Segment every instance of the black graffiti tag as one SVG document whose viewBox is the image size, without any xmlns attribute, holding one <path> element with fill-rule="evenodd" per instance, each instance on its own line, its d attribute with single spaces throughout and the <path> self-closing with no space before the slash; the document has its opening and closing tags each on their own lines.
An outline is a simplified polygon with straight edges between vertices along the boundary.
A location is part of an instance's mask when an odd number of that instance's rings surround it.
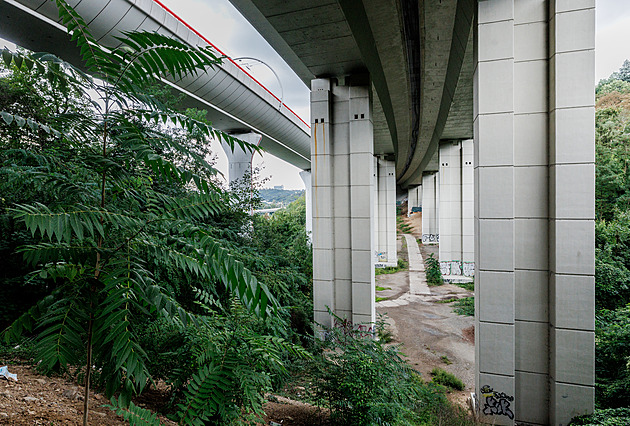
<svg viewBox="0 0 630 426">
<path fill-rule="evenodd" d="M 507 416 L 510 420 L 514 420 L 514 414 L 510 408 L 511 402 L 515 397 L 506 395 L 505 393 L 493 391 L 492 388 L 488 389 L 486 388 L 482 390 L 485 395 L 485 402 L 483 410 L 483 414 L 488 415 L 502 415 Z"/>
</svg>

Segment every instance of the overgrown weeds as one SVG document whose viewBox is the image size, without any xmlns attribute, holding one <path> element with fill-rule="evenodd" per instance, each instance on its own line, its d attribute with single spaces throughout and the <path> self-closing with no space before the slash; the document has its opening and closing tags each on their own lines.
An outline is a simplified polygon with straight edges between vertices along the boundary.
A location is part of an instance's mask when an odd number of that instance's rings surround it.
<svg viewBox="0 0 630 426">
<path fill-rule="evenodd" d="M 472 297 L 467 297 L 456 300 L 453 305 L 453 310 L 456 314 L 464 316 L 474 316 L 475 312 L 475 308 L 474 297 L 470 296 Z"/>
<path fill-rule="evenodd" d="M 440 269 L 439 260 L 435 258 L 432 252 L 425 260 L 425 270 L 427 281 L 428 286 L 438 286 L 444 283 Z"/>
<path fill-rule="evenodd" d="M 432 381 L 441 385 L 457 390 L 464 390 L 465 386 L 462 380 L 458 378 L 453 374 L 439 368 L 434 368 L 431 372 L 432 377 L 433 375 Z"/>
<path fill-rule="evenodd" d="M 393 267 L 376 268 L 375 271 L 375 275 L 391 274 L 405 270 L 408 268 L 408 262 L 402 258 L 398 258 L 397 262 L 397 266 Z"/>
</svg>

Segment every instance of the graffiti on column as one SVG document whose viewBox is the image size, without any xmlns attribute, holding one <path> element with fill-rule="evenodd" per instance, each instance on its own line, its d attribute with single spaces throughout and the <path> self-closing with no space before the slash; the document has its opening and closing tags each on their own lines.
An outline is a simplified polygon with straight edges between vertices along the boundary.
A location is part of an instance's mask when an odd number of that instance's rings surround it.
<svg viewBox="0 0 630 426">
<path fill-rule="evenodd" d="M 422 242 L 426 244 L 427 243 L 439 243 L 439 234 L 423 234 L 422 237 Z"/>
<path fill-rule="evenodd" d="M 450 262 L 446 261 L 442 261 L 441 263 L 440 261 L 440 270 L 442 275 L 450 275 Z"/>
<path fill-rule="evenodd" d="M 453 261 L 451 262 L 450 263 L 451 275 L 462 275 L 462 267 L 461 262 L 457 261 Z"/>
<path fill-rule="evenodd" d="M 514 400 L 514 397 L 501 392 L 496 391 L 488 385 L 486 385 L 481 388 L 481 393 L 484 400 L 484 405 L 482 411 L 483 415 L 498 415 L 507 416 L 510 420 L 514 420 L 514 414 L 510 408 L 511 404 Z"/>
<path fill-rule="evenodd" d="M 463 275 L 469 277 L 470 277 L 474 276 L 475 270 L 475 263 L 473 262 L 464 262 L 463 265 Z"/>
<path fill-rule="evenodd" d="M 374 337 L 375 329 L 373 325 L 369 324 L 354 324 L 351 320 L 346 318 L 342 318 L 335 316 L 334 320 L 333 327 L 340 330 L 344 336 L 355 335 L 362 337 Z"/>
</svg>

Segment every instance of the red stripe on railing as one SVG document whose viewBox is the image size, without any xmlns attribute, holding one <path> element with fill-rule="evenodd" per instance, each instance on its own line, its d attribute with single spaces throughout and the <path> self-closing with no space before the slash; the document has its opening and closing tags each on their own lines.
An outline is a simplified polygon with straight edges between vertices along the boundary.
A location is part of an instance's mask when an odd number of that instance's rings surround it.
<svg viewBox="0 0 630 426">
<path fill-rule="evenodd" d="M 310 129 L 310 125 L 307 123 L 289 107 L 285 104 L 274 94 L 248 72 L 244 69 L 238 64 L 230 57 L 223 52 L 215 45 L 190 25 L 181 18 L 175 13 L 166 6 L 159 0 L 153 0 L 174 17 L 197 35 L 211 46 L 218 52 L 222 55 L 226 57 L 229 61 L 243 72 L 267 92 L 283 106 L 289 111 Z"/>
</svg>

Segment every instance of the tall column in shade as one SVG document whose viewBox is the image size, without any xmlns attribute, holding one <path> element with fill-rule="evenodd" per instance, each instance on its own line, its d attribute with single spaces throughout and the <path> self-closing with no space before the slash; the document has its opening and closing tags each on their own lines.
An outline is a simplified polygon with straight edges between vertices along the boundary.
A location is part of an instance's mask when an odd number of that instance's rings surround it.
<svg viewBox="0 0 630 426">
<path fill-rule="evenodd" d="M 515 417 L 515 316 L 514 293 L 515 284 L 514 259 L 515 236 L 514 215 L 514 163 L 513 146 L 514 130 L 514 0 L 499 1 L 479 1 L 475 37 L 475 56 L 477 61 L 474 73 L 474 124 L 475 174 L 474 178 L 475 198 L 475 263 L 477 268 L 475 287 L 475 348 L 476 370 L 475 380 L 477 408 L 483 421 L 501 425 L 513 425 Z M 492 409 L 496 400 L 501 412 Z"/>
<path fill-rule="evenodd" d="M 377 252 L 379 255 L 378 263 L 384 263 L 388 266 L 395 266 L 397 263 L 396 240 L 396 196 L 395 165 L 394 161 L 378 158 L 378 179 L 377 183 L 378 201 L 378 211 L 376 216 L 378 219 L 377 231 L 378 237 Z"/>
<path fill-rule="evenodd" d="M 313 204 L 313 281 L 314 313 L 316 322 L 328 326 L 334 325 L 328 309 L 362 327 L 369 328 L 375 319 L 375 306 L 373 233 L 372 229 L 374 188 L 373 129 L 368 86 L 339 86 L 334 79 L 316 79 L 311 82 L 311 118 L 312 125 L 311 152 Z"/>
<path fill-rule="evenodd" d="M 487 422 L 566 425 L 572 417 L 592 411 L 594 404 L 594 19 L 594 1 L 538 0 L 526 1 L 479 1 L 476 34 L 475 109 L 475 174 L 476 342 L 476 393 L 479 411 Z"/>
<path fill-rule="evenodd" d="M 439 224 L 440 236 L 439 253 L 440 265 L 443 275 L 462 275 L 462 150 L 461 141 L 448 141 L 440 143 L 439 152 L 440 175 L 439 196 Z"/>
<path fill-rule="evenodd" d="M 379 180 L 379 174 L 378 157 L 374 155 L 373 182 L 373 188 L 372 223 L 373 236 L 374 258 L 376 267 L 380 267 L 386 260 L 387 253 L 381 251 L 381 245 L 379 241 L 380 233 L 379 227 L 380 223 L 379 217 L 380 203 L 379 196 L 381 195 L 378 188 Z"/>
<path fill-rule="evenodd" d="M 408 188 L 407 205 L 407 215 L 408 217 L 412 215 L 412 209 L 419 206 L 421 201 L 418 197 L 419 193 L 418 188 L 422 186 L 417 187 L 415 186 L 411 186 Z"/>
<path fill-rule="evenodd" d="M 310 170 L 303 170 L 299 174 L 305 186 L 305 199 L 306 215 L 305 226 L 306 230 L 309 240 L 311 240 L 312 230 L 312 222 L 313 218 L 312 211 L 312 192 L 311 175 Z"/>
<path fill-rule="evenodd" d="M 549 112 L 550 143 L 549 150 L 550 281 L 549 285 L 550 357 L 550 418 L 552 424 L 566 424 L 573 415 L 592 410 L 594 402 L 594 189 L 594 95 L 595 0 L 570 1 L 550 0 L 549 31 L 549 79 L 550 89 Z"/>
<path fill-rule="evenodd" d="M 437 206 L 439 198 L 438 195 L 438 173 L 434 173 L 424 174 L 422 180 L 422 240 L 423 244 L 435 244 L 439 242 L 439 236 L 438 211 Z"/>
<path fill-rule="evenodd" d="M 251 167 L 253 152 L 249 150 L 243 150 L 237 143 L 232 147 L 223 140 L 221 143 L 223 149 L 227 156 L 228 162 L 228 179 L 230 184 L 234 184 L 236 182 L 242 182 L 244 176 L 249 175 L 251 176 Z M 249 133 L 233 134 L 231 136 L 255 146 L 259 145 L 261 139 L 261 135 L 250 131 Z M 251 182 L 247 182 L 248 186 Z"/>
<path fill-rule="evenodd" d="M 470 277 L 474 276 L 475 269 L 474 256 L 474 167 L 473 169 L 474 147 L 473 140 L 465 140 L 461 142 L 462 150 L 462 167 L 461 176 L 462 180 L 461 211 L 462 223 L 461 227 L 462 231 L 461 237 L 462 257 L 462 274 Z"/>
</svg>

